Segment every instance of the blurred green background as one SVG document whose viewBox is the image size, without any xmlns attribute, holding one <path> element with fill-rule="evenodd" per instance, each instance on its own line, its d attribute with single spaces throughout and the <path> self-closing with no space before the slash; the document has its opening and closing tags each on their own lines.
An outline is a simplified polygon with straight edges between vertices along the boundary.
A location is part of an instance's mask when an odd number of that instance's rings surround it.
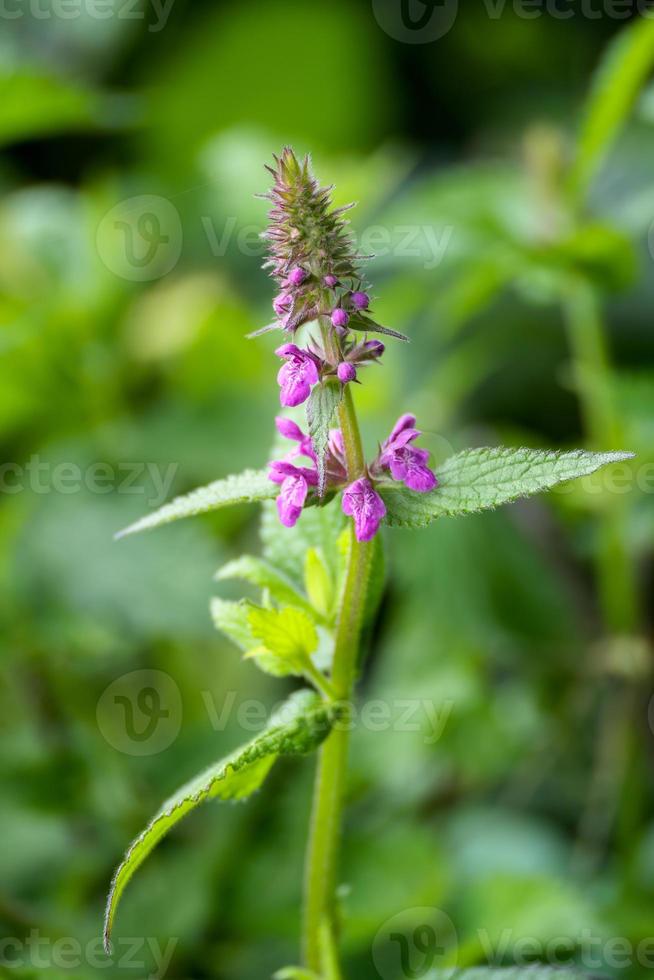
<svg viewBox="0 0 654 980">
<path fill-rule="evenodd" d="M 533 939 L 535 959 L 565 959 L 621 976 L 644 976 L 652 969 L 654 925 L 654 830 L 650 677 L 654 433 L 653 238 L 654 91 L 643 87 L 600 165 L 570 192 L 569 168 L 595 65 L 626 23 L 607 14 L 527 17 L 509 3 L 494 17 L 486 5 L 466 5 L 440 38 L 411 44 L 388 3 L 176 0 L 168 7 L 27 0 L 2 8 L 0 44 L 0 432 L 3 440 L 0 542 L 2 645 L 0 843 L 0 923 L 6 976 L 144 977 L 157 972 L 152 948 L 124 945 L 125 937 L 147 937 L 156 950 L 176 938 L 166 977 L 261 980 L 297 956 L 301 872 L 313 763 L 284 763 L 248 807 L 205 806 L 159 848 L 130 888 L 120 912 L 112 962 L 96 947 L 110 874 L 128 842 L 176 785 L 245 739 L 237 708 L 253 698 L 270 706 L 286 694 L 285 682 L 263 676 L 212 630 L 208 608 L 214 570 L 228 558 L 257 548 L 257 513 L 241 508 L 116 544 L 112 533 L 167 497 L 267 459 L 277 404 L 275 337 L 248 342 L 243 335 L 269 321 L 272 285 L 260 269 L 266 162 L 285 143 L 313 154 L 315 170 L 341 203 L 357 199 L 352 229 L 363 250 L 377 253 L 368 267 L 379 320 L 410 335 L 411 345 L 389 344 L 383 370 L 369 372 L 357 393 L 370 450 L 402 410 L 414 410 L 436 461 L 469 444 L 628 448 L 639 453 L 625 495 L 596 483 L 486 515 L 388 535 L 389 581 L 362 689 L 364 699 L 432 700 L 446 723 L 436 741 L 422 731 L 355 731 L 344 863 L 344 945 L 349 974 L 359 980 L 380 977 L 373 961 L 375 935 L 404 909 L 442 908 L 455 923 L 462 966 L 494 960 L 511 963 L 518 940 Z M 170 736 L 139 753 L 104 711 L 102 695 L 114 681 L 136 696 L 143 670 L 164 672 L 178 694 Z M 603 98 L 610 114 L 621 94 L 612 84 Z"/>
</svg>

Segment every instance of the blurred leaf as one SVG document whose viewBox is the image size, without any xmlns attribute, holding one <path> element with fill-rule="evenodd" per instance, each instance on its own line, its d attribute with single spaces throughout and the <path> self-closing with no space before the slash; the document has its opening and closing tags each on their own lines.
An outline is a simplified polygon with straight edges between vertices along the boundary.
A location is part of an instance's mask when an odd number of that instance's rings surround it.
<svg viewBox="0 0 654 980">
<path fill-rule="evenodd" d="M 120 538 L 169 523 L 178 519 L 197 515 L 235 504 L 256 502 L 275 497 L 278 492 L 277 486 L 270 481 L 266 471 L 245 470 L 241 475 L 233 475 L 179 497 L 119 532 L 115 537 Z"/>
<path fill-rule="evenodd" d="M 441 516 L 456 516 L 493 508 L 502 504 L 546 490 L 562 482 L 593 473 L 604 465 L 633 458 L 633 454 L 623 452 L 593 453 L 582 450 L 563 452 L 499 447 L 467 450 L 451 458 L 438 469 L 439 486 L 431 492 L 423 494 L 408 490 L 379 489 L 387 506 L 386 522 L 392 526 L 415 527 L 423 526 Z"/>
<path fill-rule="evenodd" d="M 608 47 L 597 70 L 585 110 L 585 114 L 578 141 L 576 156 L 570 177 L 571 192 L 578 198 L 582 198 L 626 119 L 654 63 L 654 22 L 649 16 L 641 19 L 635 18 L 634 22 L 621 31 Z"/>
<path fill-rule="evenodd" d="M 129 880 L 158 843 L 179 820 L 203 801 L 210 799 L 236 800 L 245 799 L 261 786 L 271 767 L 280 755 L 306 754 L 316 748 L 329 732 L 329 720 L 327 710 L 313 693 L 305 690 L 296 692 L 270 721 L 266 731 L 186 784 L 167 800 L 148 826 L 130 846 L 113 879 L 107 903 L 104 934 L 106 950 L 110 951 L 111 933 L 118 903 Z"/>
<path fill-rule="evenodd" d="M 0 145 L 62 132 L 99 128 L 111 122 L 116 113 L 109 110 L 111 104 L 105 96 L 86 85 L 82 87 L 61 78 L 25 72 L 5 73 L 0 75 Z"/>
<path fill-rule="evenodd" d="M 591 972 L 571 967 L 558 967 L 542 965 L 537 962 L 522 966 L 496 967 L 473 967 L 465 969 L 457 969 L 454 974 L 457 980 L 582 980 L 591 976 Z M 429 976 L 436 980 L 452 980 L 453 972 L 450 968 L 430 972 Z"/>
<path fill-rule="evenodd" d="M 318 975 L 311 971 L 301 967 L 289 966 L 278 970 L 273 976 L 272 980 L 322 980 Z"/>
</svg>

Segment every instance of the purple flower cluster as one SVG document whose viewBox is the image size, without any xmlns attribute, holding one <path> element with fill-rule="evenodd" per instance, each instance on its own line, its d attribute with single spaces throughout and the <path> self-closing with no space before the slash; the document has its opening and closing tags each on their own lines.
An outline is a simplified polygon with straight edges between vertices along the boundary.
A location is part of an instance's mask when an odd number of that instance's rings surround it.
<svg viewBox="0 0 654 980">
<path fill-rule="evenodd" d="M 271 200 L 270 226 L 264 234 L 269 252 L 266 264 L 279 289 L 272 303 L 276 320 L 261 332 L 278 327 L 293 337 L 274 351 L 283 362 L 277 375 L 282 406 L 294 407 L 308 401 L 314 386 L 335 379 L 343 386 L 358 382 L 360 368 L 379 360 L 384 352 L 384 343 L 366 336 L 374 332 L 407 338 L 375 323 L 370 314 L 370 298 L 360 270 L 361 257 L 356 253 L 342 213 L 350 208 L 332 208 L 329 188 L 321 188 L 311 173 L 307 157 L 301 163 L 287 147 L 268 169 L 275 180 L 267 198 Z M 437 487 L 437 480 L 428 465 L 428 452 L 413 445 L 420 435 L 413 415 L 402 415 L 372 463 L 363 472 L 348 474 L 342 435 L 338 429 L 330 430 L 327 449 L 319 461 L 311 440 L 294 422 L 279 417 L 276 422 L 280 434 L 297 445 L 281 459 L 270 463 L 269 478 L 280 486 L 277 504 L 280 520 L 288 528 L 296 523 L 305 505 L 327 493 L 342 492 L 342 510 L 353 519 L 357 539 L 368 542 L 377 532 L 386 510 L 381 493 L 384 487 L 400 482 L 413 491 L 427 492 Z M 300 347 L 294 338 L 301 327 L 317 320 L 319 335 Z"/>
<path fill-rule="evenodd" d="M 399 419 L 387 440 L 382 444 L 379 454 L 370 466 L 366 475 L 348 484 L 348 478 L 342 434 L 337 428 L 330 430 L 325 465 L 327 487 L 330 492 L 343 490 L 342 505 L 344 513 L 353 518 L 357 540 L 368 541 L 374 537 L 386 512 L 384 501 L 376 488 L 375 483 L 387 484 L 389 471 L 393 481 L 404 483 L 408 488 L 420 492 L 427 492 L 437 487 L 438 481 L 427 464 L 428 452 L 411 445 L 421 434 L 415 427 L 415 416 L 406 414 Z M 281 435 L 297 444 L 283 459 L 271 462 L 269 478 L 282 486 L 276 502 L 281 523 L 288 527 L 294 526 L 307 502 L 318 486 L 317 460 L 311 439 L 291 420 L 278 417 L 275 424 Z M 297 466 L 297 457 L 306 457 L 310 466 Z"/>
</svg>

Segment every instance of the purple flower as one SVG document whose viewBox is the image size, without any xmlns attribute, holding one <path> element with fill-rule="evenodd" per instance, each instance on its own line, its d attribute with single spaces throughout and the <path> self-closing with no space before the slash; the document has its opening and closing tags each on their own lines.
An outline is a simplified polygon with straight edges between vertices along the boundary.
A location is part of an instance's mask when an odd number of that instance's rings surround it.
<svg viewBox="0 0 654 980">
<path fill-rule="evenodd" d="M 293 299 L 292 295 L 286 292 L 282 292 L 273 299 L 273 307 L 276 314 L 280 317 L 285 316 L 289 311 L 292 305 Z"/>
<path fill-rule="evenodd" d="M 278 348 L 275 352 L 278 357 L 284 358 L 286 362 L 279 370 L 277 380 L 280 386 L 280 400 L 282 405 L 290 407 L 296 406 L 304 402 L 309 396 L 312 385 L 318 382 L 319 376 L 317 358 L 293 344 L 285 344 Z"/>
<path fill-rule="evenodd" d="M 352 303 L 356 309 L 360 310 L 368 308 L 370 300 L 367 293 L 360 291 L 356 291 L 351 294 L 351 299 Z"/>
<path fill-rule="evenodd" d="M 300 286 L 305 279 L 307 274 L 303 268 L 297 266 L 290 270 L 288 277 L 288 284 L 294 286 Z"/>
<path fill-rule="evenodd" d="M 338 379 L 344 384 L 351 382 L 356 380 L 357 374 L 356 369 L 353 364 L 347 362 L 343 362 L 338 365 L 337 372 Z"/>
<path fill-rule="evenodd" d="M 323 281 L 325 285 L 329 288 L 334 288 L 338 284 L 338 280 L 336 276 L 332 275 L 326 275 Z"/>
<path fill-rule="evenodd" d="M 277 509 L 281 523 L 287 527 L 294 527 L 301 513 L 309 491 L 309 486 L 317 485 L 317 476 L 314 470 L 303 467 L 297 467 L 287 461 L 275 461 L 270 464 L 269 480 L 282 485 L 276 501 Z"/>
<path fill-rule="evenodd" d="M 342 501 L 343 512 L 354 519 L 356 538 L 360 541 L 370 541 L 377 532 L 382 519 L 387 511 L 383 501 L 368 479 L 364 477 L 355 481 L 344 490 Z"/>
<path fill-rule="evenodd" d="M 332 311 L 331 320 L 334 327 L 338 328 L 342 328 L 346 327 L 349 321 L 349 315 L 346 310 L 338 307 Z"/>
<path fill-rule="evenodd" d="M 316 458 L 311 438 L 309 435 L 304 434 L 298 425 L 291 420 L 278 416 L 275 420 L 276 427 L 280 434 L 285 438 L 298 443 L 297 447 L 289 452 L 285 459 L 288 460 L 300 455 L 305 456 L 315 462 Z"/>
<path fill-rule="evenodd" d="M 438 481 L 431 469 L 427 465 L 429 453 L 410 444 L 422 434 L 415 427 L 416 417 L 408 413 L 399 418 L 389 437 L 382 445 L 377 462 L 379 467 L 390 470 L 393 479 L 404 483 L 408 488 L 420 492 L 428 492 L 438 486 Z"/>
</svg>

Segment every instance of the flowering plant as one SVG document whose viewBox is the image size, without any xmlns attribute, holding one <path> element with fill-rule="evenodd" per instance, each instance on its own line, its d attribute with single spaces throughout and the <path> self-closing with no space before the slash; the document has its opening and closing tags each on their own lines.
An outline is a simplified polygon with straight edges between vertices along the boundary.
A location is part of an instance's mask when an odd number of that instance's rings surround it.
<svg viewBox="0 0 654 980">
<path fill-rule="evenodd" d="M 261 589 L 261 602 L 213 600 L 212 613 L 217 627 L 238 645 L 259 668 L 276 676 L 302 676 L 310 686 L 296 691 L 262 734 L 182 787 L 161 809 L 129 848 L 114 877 L 107 906 L 105 937 L 108 946 L 118 901 L 131 876 L 165 834 L 189 811 L 207 798 L 244 799 L 258 789 L 279 756 L 320 751 L 306 865 L 303 947 L 304 967 L 284 968 L 279 978 L 339 978 L 336 896 L 341 815 L 345 799 L 350 710 L 362 657 L 362 636 L 374 618 L 384 582 L 380 526 L 419 528 L 440 517 L 469 514 L 538 492 L 628 457 L 629 453 L 560 452 L 505 448 L 482 448 L 460 452 L 432 471 L 427 450 L 416 445 L 421 435 L 413 414 L 402 414 L 372 460 L 366 461 L 352 394 L 369 367 L 379 364 L 386 350 L 377 335 L 407 339 L 373 319 L 370 292 L 340 209 L 331 208 L 330 188 L 321 188 L 312 175 L 308 158 L 300 162 L 288 147 L 269 169 L 273 177 L 267 263 L 279 291 L 273 301 L 274 321 L 256 333 L 279 329 L 288 336 L 275 353 L 283 362 L 277 374 L 282 407 L 306 406 L 307 432 L 286 415 L 276 418 L 277 433 L 293 446 L 263 469 L 225 478 L 177 499 L 120 533 L 129 534 L 183 517 L 242 502 L 262 502 L 264 557 L 243 556 L 222 568 L 217 578 L 241 578 Z"/>
</svg>

